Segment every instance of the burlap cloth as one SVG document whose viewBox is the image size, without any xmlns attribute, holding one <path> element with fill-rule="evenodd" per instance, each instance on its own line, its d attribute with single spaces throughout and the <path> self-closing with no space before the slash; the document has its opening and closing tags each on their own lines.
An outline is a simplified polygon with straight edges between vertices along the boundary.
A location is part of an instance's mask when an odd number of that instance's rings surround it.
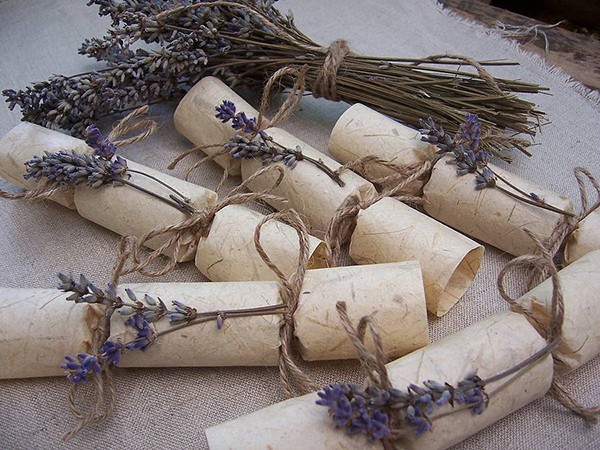
<svg viewBox="0 0 600 450">
<path fill-rule="evenodd" d="M 484 33 L 481 29 L 450 16 L 430 0 L 406 1 L 305 0 L 280 2 L 281 10 L 293 9 L 300 29 L 324 45 L 338 38 L 348 39 L 354 51 L 373 54 L 421 57 L 432 54 L 459 53 L 482 59 L 507 59 L 521 61 L 521 67 L 493 68 L 494 75 L 534 81 L 551 88 L 552 96 L 540 95 L 535 98 L 552 123 L 544 127 L 531 160 L 518 154 L 511 171 L 557 192 L 578 199 L 572 168 L 586 165 L 598 176 L 600 111 L 596 95 L 587 95 L 558 70 L 551 70 L 536 57 L 521 53 L 511 44 Z M 283 400 L 276 368 L 194 368 L 190 369 L 117 370 L 118 403 L 115 415 L 107 423 L 85 430 L 65 446 L 59 440 L 74 422 L 65 405 L 69 383 L 63 378 L 0 381 L 0 448 L 130 448 L 134 449 L 206 448 L 205 428 Z M 108 281 L 119 237 L 58 205 L 2 201 L 0 205 L 0 285 L 8 287 L 55 287 L 57 271 L 83 272 L 101 285 Z M 83 38 L 103 34 L 108 22 L 97 17 L 95 9 L 85 7 L 85 0 L 7 0 L 0 3 L 0 88 L 19 88 L 31 81 L 45 79 L 53 73 L 72 74 L 95 68 L 94 63 L 76 53 Z M 547 396 L 459 444 L 458 449 L 499 449 L 600 448 L 600 426 L 591 429 Z M 509 257 L 489 247 L 473 287 L 450 313 L 430 325 L 433 341 L 507 307 L 496 292 L 496 276 Z M 123 150 L 125 156 L 163 171 L 170 160 L 190 144 L 172 128 L 173 104 L 152 110 L 163 125 L 157 134 L 143 143 Z M 315 147 L 324 150 L 333 124 L 348 105 L 307 98 L 285 128 Z M 568 376 L 567 383 L 586 405 L 600 401 L 600 357 Z M 302 365 L 321 385 L 336 381 L 361 381 L 363 376 L 354 361 Z M 193 264 L 181 265 L 166 281 L 203 281 Z M 0 132 L 2 136 L 21 120 L 19 114 L 0 105 Z M 215 166 L 193 178 L 194 182 L 211 187 L 217 184 L 220 173 Z M 145 281 L 139 277 L 127 277 L 126 281 Z M 522 280 L 514 279 L 515 286 L 522 285 Z"/>
</svg>

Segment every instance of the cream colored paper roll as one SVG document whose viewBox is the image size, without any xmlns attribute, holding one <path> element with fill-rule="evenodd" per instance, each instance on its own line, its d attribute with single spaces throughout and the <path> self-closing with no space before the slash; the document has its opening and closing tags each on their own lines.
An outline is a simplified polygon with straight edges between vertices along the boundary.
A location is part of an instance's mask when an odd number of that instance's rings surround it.
<svg viewBox="0 0 600 450">
<path fill-rule="evenodd" d="M 90 313 L 88 305 L 79 305 L 65 300 L 71 293 L 64 293 L 54 289 L 18 289 L 0 288 L 0 379 L 57 376 L 64 375 L 64 370 L 58 367 L 65 362 L 64 356 L 90 351 L 91 336 L 88 313 Z M 68 319 L 68 326 L 64 325 Z"/>
<path fill-rule="evenodd" d="M 489 377 L 512 367 L 544 347 L 545 342 L 524 318 L 515 313 L 505 312 L 493 316 L 387 365 L 393 385 L 404 391 L 409 383 L 420 383 L 430 379 L 442 382 L 458 383 L 473 369 L 478 368 L 479 377 Z M 380 443 L 370 444 L 364 435 L 349 435 L 335 427 L 325 408 L 314 403 L 319 398 L 315 392 L 307 395 L 282 402 L 222 424 L 206 429 L 210 450 L 225 450 L 243 448 L 247 450 L 280 449 L 310 450 L 315 449 L 347 449 L 382 448 Z M 488 408 L 480 415 L 474 415 L 466 409 L 433 420 L 433 430 L 418 437 L 409 436 L 400 444 L 403 449 L 440 449 L 450 447 L 530 402 L 544 395 L 550 387 L 553 372 L 551 354 L 524 371 L 486 386 L 487 393 L 499 392 L 491 396 Z"/>
<path fill-rule="evenodd" d="M 344 300 L 347 304 L 348 314 L 353 323 L 357 323 L 361 317 L 372 314 L 379 324 L 385 351 L 388 357 L 398 357 L 428 344 L 429 340 L 427 314 L 420 265 L 418 261 L 409 261 L 401 263 L 343 267 L 308 271 L 305 278 L 299 302 L 299 306 L 295 314 L 295 334 L 299 341 L 301 354 L 304 360 L 347 359 L 356 358 L 356 352 L 340 322 L 336 307 L 337 300 Z M 374 347 L 369 334 L 366 345 L 373 351 Z"/>
<path fill-rule="evenodd" d="M 351 171 L 344 171 L 340 176 L 346 185 L 341 187 L 324 172 L 314 165 L 305 161 L 300 161 L 294 169 L 285 167 L 285 175 L 280 185 L 270 193 L 289 199 L 286 204 L 275 201 L 268 202 L 276 209 L 281 210 L 287 208 L 292 208 L 299 212 L 309 227 L 312 234 L 318 237 L 323 237 L 330 221 L 337 210 L 350 195 L 357 195 L 363 202 L 376 195 L 376 191 L 372 184 Z M 284 130 L 277 128 L 271 128 L 266 131 L 272 137 L 274 141 L 288 148 L 294 148 L 299 144 L 303 154 L 317 160 L 321 161 L 332 170 L 338 169 L 340 164 L 305 143 Z M 278 175 L 274 173 L 268 173 L 250 182 L 248 187 L 255 192 L 272 187 Z M 242 177 L 244 181 L 262 167 L 262 161 L 253 159 L 244 159 L 242 163 Z"/>
<path fill-rule="evenodd" d="M 144 351 L 125 351 L 118 366 L 127 367 L 250 366 L 277 365 L 280 345 L 279 334 L 281 315 L 266 315 L 238 318 L 225 319 L 221 329 L 217 328 L 216 321 L 210 321 L 160 336 L 157 341 Z M 177 300 L 201 312 L 259 307 L 280 304 L 279 284 L 272 282 L 210 283 L 163 283 L 133 284 L 126 286 L 133 290 L 140 300 L 146 293 L 154 298 L 160 297 L 169 308 L 172 301 Z M 136 339 L 135 329 L 125 325 L 124 317 L 114 314 L 111 323 L 111 339 L 120 339 L 123 343 Z M 155 323 L 156 330 L 161 331 L 171 327 L 168 320 L 162 319 Z"/>
<path fill-rule="evenodd" d="M 109 185 L 96 188 L 85 186 L 76 186 L 74 201 L 80 215 L 87 219 L 123 236 L 133 235 L 139 237 L 156 228 L 180 223 L 190 217 L 174 207 L 148 194 L 126 185 Z M 207 189 L 162 173 L 128 160 L 128 167 L 159 179 L 190 199 L 190 205 L 200 211 L 215 204 L 217 200 L 217 193 Z M 136 173 L 131 173 L 130 181 L 144 188 L 168 197 L 171 191 L 162 186 L 154 180 Z M 194 258 L 196 251 L 195 245 L 182 248 L 177 261 L 188 261 Z M 160 237 L 148 241 L 149 247 L 155 249 L 169 239 Z"/>
<path fill-rule="evenodd" d="M 82 140 L 27 122 L 22 122 L 11 130 L 0 142 L 0 176 L 6 180 L 20 187 L 30 190 L 38 189 L 43 186 L 43 182 L 37 182 L 33 179 L 26 180 L 22 177 L 26 172 L 25 163 L 35 156 L 43 157 L 45 151 L 52 152 L 75 150 L 80 153 L 90 153 L 94 152 Z M 71 209 L 75 209 L 72 189 L 66 189 L 53 195 L 49 199 Z"/>
<path fill-rule="evenodd" d="M 406 205 L 391 198 L 385 198 L 358 213 L 356 227 L 351 238 L 350 257 L 359 264 L 374 264 L 403 261 L 415 259 L 421 262 L 428 311 L 439 317 L 447 313 L 458 301 L 472 283 L 481 263 L 484 248 L 470 239 Z"/>
<path fill-rule="evenodd" d="M 258 112 L 254 108 L 216 77 L 204 77 L 186 94 L 180 102 L 174 114 L 174 122 L 176 129 L 196 146 L 202 146 L 220 144 L 220 146 L 202 150 L 208 155 L 212 155 L 223 149 L 223 145 L 238 133 L 229 123 L 224 124 L 215 117 L 215 107 L 219 105 L 225 100 L 234 102 L 237 112 L 245 112 L 249 118 L 258 116 Z M 232 159 L 227 155 L 222 155 L 214 160 L 224 168 L 228 168 L 231 175 L 240 175 L 240 161 Z"/>
<path fill-rule="evenodd" d="M 545 347 L 545 341 L 521 315 L 511 312 L 503 312 L 494 315 L 387 365 L 392 385 L 405 390 L 410 383 L 421 384 L 428 379 L 443 383 L 448 382 L 455 385 L 476 368 L 478 377 L 485 379 L 511 368 Z M 536 363 L 513 375 L 487 385 L 484 389 L 490 397 L 489 405 L 481 415 L 475 415 L 466 409 L 443 416 L 432 415 L 432 430 L 418 437 L 408 433 L 401 443 L 404 449 L 444 449 L 456 444 L 542 396 L 550 389 L 553 373 L 552 355 L 548 354 Z"/>
<path fill-rule="evenodd" d="M 421 133 L 417 130 L 410 128 L 362 104 L 358 103 L 351 106 L 337 121 L 332 131 L 328 146 L 329 154 L 339 162 L 344 164 L 368 156 L 375 156 L 401 166 L 421 163 L 433 157 L 436 152 L 436 147 L 421 140 Z M 393 171 L 380 166 L 373 165 L 366 167 L 365 177 L 371 180 L 391 175 Z M 417 180 L 406 187 L 404 192 L 408 194 L 414 194 L 422 188 L 424 181 Z"/>
<path fill-rule="evenodd" d="M 222 209 L 216 214 L 207 237 L 200 240 L 196 254 L 195 263 L 200 272 L 212 281 L 235 281 L 278 280 L 277 276 L 264 262 L 256 250 L 254 239 L 255 229 L 264 217 L 262 214 L 239 205 L 231 205 Z M 261 243 L 274 264 L 287 276 L 291 275 L 297 267 L 299 246 L 297 234 L 294 229 L 281 221 L 269 221 L 261 229 Z M 324 242 L 309 235 L 309 269 L 326 267 Z"/>
<path fill-rule="evenodd" d="M 564 252 L 564 260 L 566 264 L 570 264 L 590 252 L 596 250 L 600 249 L 600 212 L 595 210 L 579 223 L 577 230 L 568 238 Z"/>
<path fill-rule="evenodd" d="M 578 368 L 600 354 L 600 309 L 598 303 L 598 294 L 600 290 L 600 250 L 596 250 L 585 255 L 558 273 L 564 300 L 564 320 L 562 328 L 562 338 L 560 346 L 554 353 L 559 363 L 555 366 L 557 371 L 561 376 Z M 548 324 L 550 320 L 552 307 L 552 280 L 548 279 L 521 297 L 518 302 L 530 311 L 534 317 L 544 324 Z"/>
<path fill-rule="evenodd" d="M 470 236 L 483 241 L 515 256 L 533 253 L 537 247 L 525 230 L 531 231 L 543 240 L 549 237 L 562 219 L 563 215 L 524 203 L 505 194 L 496 189 L 488 188 L 479 191 L 475 190 L 475 175 L 456 176 L 456 165 L 446 163 L 452 159 L 447 155 L 435 165 L 430 179 L 423 189 L 425 201 L 424 207 L 428 214 L 440 221 Z M 569 212 L 573 212 L 573 205 L 568 198 L 560 196 L 530 182 L 502 170 L 490 164 L 490 168 L 527 193 L 533 192 L 546 201 L 546 203 Z"/>
</svg>

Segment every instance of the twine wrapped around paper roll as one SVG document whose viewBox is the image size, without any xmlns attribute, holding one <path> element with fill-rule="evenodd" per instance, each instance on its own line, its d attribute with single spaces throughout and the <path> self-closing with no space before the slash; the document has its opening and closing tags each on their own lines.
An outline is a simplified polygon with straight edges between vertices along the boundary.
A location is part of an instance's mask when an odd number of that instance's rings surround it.
<svg viewBox="0 0 600 450">
<path fill-rule="evenodd" d="M 292 208 L 299 212 L 309 227 L 312 234 L 318 237 L 323 236 L 331 219 L 337 210 L 349 196 L 355 195 L 363 201 L 367 201 L 376 195 L 374 186 L 355 173 L 346 171 L 339 175 L 345 186 L 340 186 L 324 172 L 312 164 L 300 162 L 296 169 L 286 169 L 284 180 L 272 193 L 288 199 L 287 205 L 276 202 L 268 202 L 276 209 Z M 336 170 L 341 167 L 338 163 L 305 143 L 284 130 L 277 128 L 271 128 L 266 131 L 277 143 L 289 148 L 300 146 L 303 154 L 317 160 L 321 160 L 329 169 Z M 242 178 L 246 179 L 258 170 L 262 164 L 260 160 L 248 159 L 242 161 Z M 262 177 L 249 184 L 250 189 L 255 191 L 264 189 L 273 184 L 272 177 Z"/>
<path fill-rule="evenodd" d="M 592 251 L 600 249 L 600 212 L 596 210 L 592 212 L 578 224 L 577 228 L 567 240 L 564 251 L 564 260 L 565 264 L 570 264 Z"/>
<path fill-rule="evenodd" d="M 470 239 L 404 204 L 387 196 L 365 209 L 361 209 L 356 220 L 356 226 L 351 238 L 350 257 L 359 264 L 375 264 L 416 259 L 421 262 L 428 311 L 439 317 L 447 313 L 458 301 L 472 283 L 481 263 L 484 251 L 483 247 Z"/>
<path fill-rule="evenodd" d="M 355 354 L 335 313 L 335 303 L 340 300 L 347 300 L 352 318 L 373 313 L 382 324 L 382 333 L 386 338 L 386 351 L 390 356 L 407 353 L 428 343 L 427 320 L 419 264 L 413 261 L 408 263 L 312 270 L 307 271 L 300 299 L 300 306 L 293 317 L 297 325 L 296 334 L 307 360 L 356 358 Z M 78 304 L 65 300 L 70 294 L 48 289 L 0 289 L 0 359 L 0 378 L 56 376 L 63 373 L 58 367 L 65 355 L 88 351 L 96 305 Z M 213 320 L 162 334 L 145 352 L 124 352 L 119 365 L 125 367 L 232 366 L 277 365 L 279 356 L 281 313 L 225 319 L 220 330 Z M 243 309 L 281 304 L 279 283 L 267 281 L 222 283 L 156 283 L 123 285 L 119 292 L 123 299 L 128 299 L 123 289 L 129 287 L 141 300 L 146 293 L 154 298 L 161 298 L 168 306 L 174 299 L 201 312 Z M 136 339 L 136 330 L 124 324 L 125 318 L 118 313 L 111 317 L 111 340 L 119 339 L 123 344 Z M 167 318 L 155 322 L 156 331 L 161 332 L 170 328 Z"/>
<path fill-rule="evenodd" d="M 224 99 L 235 103 L 238 112 L 245 112 L 248 117 L 258 117 L 258 112 L 237 94 L 216 77 L 204 77 L 196 83 L 180 102 L 174 114 L 174 123 L 177 130 L 195 145 L 203 148 L 204 153 L 211 155 L 223 150 L 223 145 L 238 133 L 228 124 L 224 125 L 220 120 L 215 117 L 215 107 L 221 104 Z M 228 154 L 214 158 L 216 162 L 234 176 L 240 175 L 240 161 L 232 159 Z"/>
<path fill-rule="evenodd" d="M 211 226 L 209 235 L 198 242 L 195 263 L 200 272 L 213 281 L 232 281 L 277 280 L 277 276 L 264 262 L 256 251 L 254 243 L 254 231 L 264 215 L 239 205 L 230 205 L 220 210 L 215 216 Z M 264 225 L 262 233 L 261 242 L 274 263 L 287 275 L 292 274 L 297 264 L 298 244 L 295 231 L 284 222 L 272 221 Z M 309 235 L 309 254 L 308 269 L 315 269 L 325 267 L 324 252 L 324 242 Z"/>
<path fill-rule="evenodd" d="M 25 163 L 35 156 L 43 156 L 45 151 L 54 152 L 65 150 L 75 150 L 80 153 L 88 154 L 93 152 L 84 141 L 28 122 L 23 122 L 16 126 L 0 140 L 0 176 L 11 183 L 30 190 L 40 189 L 41 185 L 33 179 L 25 180 L 23 176 L 25 172 Z M 49 199 L 71 209 L 75 209 L 74 194 L 72 188 L 52 194 Z"/>
<path fill-rule="evenodd" d="M 457 176 L 455 165 L 446 163 L 452 159 L 447 155 L 434 166 L 430 179 L 425 186 L 423 192 L 425 201 L 424 206 L 427 213 L 436 219 L 470 236 L 483 241 L 515 256 L 533 253 L 536 249 L 536 244 L 529 236 L 526 230 L 530 230 L 542 240 L 549 238 L 564 216 L 515 199 L 496 189 L 476 190 L 473 176 Z M 527 193 L 533 192 L 547 203 L 553 206 L 569 212 L 573 212 L 573 206 L 570 200 L 489 164 L 494 171 Z"/>
<path fill-rule="evenodd" d="M 74 200 L 78 212 L 85 218 L 123 236 L 132 236 L 140 237 L 152 230 L 163 226 L 176 224 L 185 220 L 187 216 L 171 205 L 165 203 L 156 198 L 129 186 L 110 185 L 97 188 L 82 186 L 76 187 Z M 210 190 L 159 172 L 128 160 L 128 168 L 136 170 L 152 176 L 158 179 L 177 190 L 190 199 L 189 205 L 200 211 L 216 204 L 217 194 Z M 137 185 L 154 192 L 165 192 L 167 196 L 169 191 L 155 181 L 137 173 L 131 173 L 129 180 Z M 177 262 L 193 260 L 197 250 L 192 244 L 180 251 Z M 168 236 L 162 236 L 147 242 L 147 246 L 153 249 L 160 247 L 164 242 L 168 240 Z"/>
<path fill-rule="evenodd" d="M 341 299 L 347 302 L 350 316 L 355 321 L 366 315 L 372 314 L 381 326 L 386 353 L 390 357 L 402 355 L 428 344 L 429 336 L 421 270 L 418 261 L 408 261 L 403 263 L 343 267 L 308 271 L 305 277 L 300 298 L 299 306 L 295 314 L 295 334 L 299 341 L 301 354 L 304 360 L 347 359 L 356 357 L 356 352 L 341 325 L 336 310 L 336 302 Z M 367 342 L 369 349 L 373 346 L 373 342 Z"/>
<path fill-rule="evenodd" d="M 408 127 L 364 105 L 358 103 L 353 105 L 340 116 L 331 133 L 328 148 L 330 155 L 339 162 L 345 164 L 370 156 L 377 157 L 399 166 L 406 166 L 421 163 L 434 157 L 436 152 L 436 147 L 428 143 L 421 141 L 421 133 L 417 130 Z M 386 177 L 394 173 L 390 169 L 377 165 L 365 166 L 362 174 L 369 180 L 373 180 Z M 415 194 L 422 188 L 424 181 L 418 180 L 405 187 L 403 192 L 409 194 Z"/>
<path fill-rule="evenodd" d="M 477 368 L 479 377 L 492 376 L 512 367 L 544 348 L 546 343 L 523 317 L 513 312 L 502 312 L 388 364 L 389 375 L 394 387 L 405 390 L 409 383 L 421 383 L 427 380 L 455 383 L 463 379 L 473 369 Z M 326 408 L 314 404 L 318 397 L 313 393 L 277 404 L 228 422 L 206 429 L 210 449 L 215 450 L 235 449 L 242 447 L 249 450 L 257 449 L 313 449 L 317 448 L 338 449 L 362 449 L 367 447 L 367 439 L 361 435 L 347 435 L 344 430 L 336 429 L 330 419 Z M 463 410 L 433 419 L 432 431 L 418 437 L 408 434 L 399 443 L 402 449 L 443 449 L 455 444 L 545 394 L 550 387 L 552 379 L 552 356 L 548 354 L 536 363 L 509 377 L 489 384 L 485 389 L 491 396 L 488 407 L 481 415 L 475 415 L 469 410 Z"/>
<path fill-rule="evenodd" d="M 600 292 L 600 250 L 596 250 L 583 256 L 572 264 L 558 272 L 558 278 L 561 284 L 564 301 L 564 321 L 562 325 L 562 337 L 560 345 L 554 353 L 556 363 L 555 367 L 558 374 L 563 375 L 576 369 L 600 354 L 600 309 L 598 305 L 598 292 Z M 549 323 L 552 309 L 552 280 L 548 279 L 521 297 L 517 302 L 528 310 L 535 319 L 545 326 Z"/>
<path fill-rule="evenodd" d="M 54 289 L 18 289 L 0 288 L 0 371 L 0 379 L 57 376 L 63 375 L 64 370 L 59 368 L 64 355 L 90 351 L 92 337 L 90 322 L 93 318 L 93 312 L 86 307 L 66 300 L 70 293 L 64 293 Z M 69 322 L 68 327 L 66 321 L 68 317 Z"/>
</svg>

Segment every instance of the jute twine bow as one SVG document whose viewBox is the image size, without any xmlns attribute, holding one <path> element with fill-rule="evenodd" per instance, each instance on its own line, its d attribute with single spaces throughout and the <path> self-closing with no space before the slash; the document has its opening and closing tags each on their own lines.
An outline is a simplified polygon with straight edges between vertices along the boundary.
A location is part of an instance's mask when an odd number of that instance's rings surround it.
<svg viewBox="0 0 600 450">
<path fill-rule="evenodd" d="M 114 124 L 113 128 L 108 136 L 109 140 L 118 147 L 122 147 L 128 145 L 144 140 L 156 131 L 158 126 L 155 120 L 148 118 L 143 118 L 149 111 L 149 107 L 146 105 L 135 110 Z M 22 200 L 39 201 L 47 199 L 55 194 L 66 190 L 59 186 L 58 182 L 46 181 L 40 188 L 29 190 L 25 190 L 15 193 L 0 190 L 0 198 L 15 200 Z M 120 140 L 118 139 L 135 131 L 140 131 L 136 135 Z"/>
<path fill-rule="evenodd" d="M 325 244 L 326 260 L 328 267 L 338 266 L 343 247 L 350 239 L 351 235 L 354 230 L 359 212 L 371 206 L 386 197 L 394 197 L 399 201 L 417 204 L 423 203 L 423 198 L 418 196 L 404 195 L 402 193 L 406 186 L 419 179 L 430 172 L 436 161 L 429 161 L 409 166 L 402 167 L 376 157 L 368 156 L 349 163 L 341 167 L 338 171 L 363 167 L 367 164 L 375 164 L 394 169 L 396 173 L 382 179 L 383 182 L 393 178 L 397 183 L 393 188 L 385 190 L 380 194 L 363 202 L 356 193 L 348 197 L 340 206 L 330 221 L 324 240 Z"/>
<path fill-rule="evenodd" d="M 549 342 L 560 342 L 562 335 L 562 326 L 564 318 L 564 299 L 560 281 L 558 277 L 558 270 L 553 261 L 554 253 L 532 233 L 526 230 L 538 248 L 538 253 L 517 257 L 510 261 L 500 272 L 498 280 L 498 288 L 501 296 L 510 306 L 511 310 L 524 315 L 542 336 Z M 506 292 L 505 283 L 506 276 L 512 270 L 524 270 L 533 268 L 540 272 L 548 273 L 552 280 L 552 298 L 549 323 L 545 324 L 541 322 L 528 310 L 521 305 Z M 600 406 L 592 407 L 585 407 L 572 397 L 555 371 L 553 377 L 550 392 L 559 403 L 591 424 L 596 424 L 600 413 Z M 559 357 L 553 356 L 555 367 L 562 364 Z"/>
<path fill-rule="evenodd" d="M 259 170 L 232 191 L 222 200 L 215 205 L 194 213 L 191 217 L 179 223 L 157 228 L 143 235 L 140 239 L 130 236 L 122 238 L 117 261 L 113 275 L 113 284 L 118 284 L 120 276 L 134 273 L 138 273 L 151 277 L 159 277 L 171 272 L 176 267 L 178 258 L 181 252 L 189 246 L 197 246 L 200 239 L 207 237 L 217 212 L 228 206 L 242 204 L 253 201 L 270 201 L 287 202 L 283 197 L 268 194 L 281 183 L 284 175 L 284 169 L 276 164 Z M 278 176 L 272 187 L 263 191 L 246 193 L 242 191 L 256 179 L 271 172 L 278 172 Z M 151 239 L 167 239 L 157 248 L 147 255 L 145 248 Z M 161 267 L 155 268 L 149 267 L 166 253 L 170 255 Z M 129 260 L 131 264 L 127 267 Z"/>
</svg>

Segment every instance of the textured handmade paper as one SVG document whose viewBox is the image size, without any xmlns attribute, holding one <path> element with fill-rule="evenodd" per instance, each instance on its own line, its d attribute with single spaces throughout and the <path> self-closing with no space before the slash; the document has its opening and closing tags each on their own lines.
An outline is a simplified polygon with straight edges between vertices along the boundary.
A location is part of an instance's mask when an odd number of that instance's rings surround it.
<svg viewBox="0 0 600 450">
<path fill-rule="evenodd" d="M 336 308 L 337 301 L 346 301 L 348 310 L 348 314 L 353 323 L 358 322 L 363 316 L 372 315 L 381 328 L 385 352 L 389 357 L 398 357 L 428 344 L 429 340 L 423 283 L 419 261 L 408 261 L 401 263 L 346 267 L 308 271 L 304 281 L 298 307 L 295 316 L 295 332 L 300 344 L 300 352 L 304 360 L 345 359 L 356 358 L 356 352 L 341 324 Z M 367 347 L 374 351 L 372 339 L 367 337 Z"/>
<path fill-rule="evenodd" d="M 556 370 L 562 375 L 576 369 L 596 357 L 600 352 L 600 309 L 598 303 L 598 294 L 600 290 L 600 249 L 587 254 L 560 271 L 558 275 L 563 296 L 564 304 L 564 321 L 562 327 L 562 339 L 559 347 L 554 353 L 557 359 Z M 518 302 L 531 311 L 534 317 L 542 323 L 548 325 L 552 312 L 552 280 L 548 279 L 521 297 Z"/>
<path fill-rule="evenodd" d="M 400 202 L 391 198 L 383 199 L 359 212 L 355 229 L 351 238 L 350 255 L 357 264 L 376 264 L 390 262 L 397 262 L 416 259 L 421 262 L 428 310 L 437 316 L 445 315 L 459 300 L 473 281 L 481 263 L 484 251 L 483 247 L 470 239 Z"/>
<path fill-rule="evenodd" d="M 344 164 L 368 156 L 374 156 L 400 166 L 422 163 L 435 155 L 436 148 L 432 145 L 421 140 L 421 135 L 419 131 L 402 124 L 364 105 L 357 103 L 348 108 L 337 121 L 331 133 L 328 146 L 329 153 L 337 161 Z M 393 174 L 392 170 L 376 165 L 366 165 L 364 175 L 367 179 L 372 180 Z M 404 192 L 408 194 L 416 194 L 423 186 L 423 180 L 417 180 L 406 187 Z M 386 186 L 393 187 L 393 183 Z"/>
<path fill-rule="evenodd" d="M 75 204 L 78 212 L 85 218 L 123 236 L 135 236 L 139 238 L 155 229 L 170 225 L 177 225 L 190 217 L 176 208 L 144 192 L 138 190 L 130 186 L 117 184 L 93 188 L 86 186 L 79 186 L 75 188 Z M 215 204 L 218 196 L 212 191 L 159 172 L 131 161 L 127 161 L 128 167 L 143 172 L 161 180 L 190 199 L 189 205 L 197 210 L 201 211 Z M 172 192 L 153 180 L 137 173 L 131 173 L 129 180 L 137 185 L 167 197 Z M 188 245 L 181 248 L 177 261 L 188 261 L 194 258 L 196 251 L 195 245 Z M 169 235 L 148 240 L 148 247 L 155 249 L 169 240 Z M 172 254 L 171 249 L 167 249 L 167 254 Z"/>
<path fill-rule="evenodd" d="M 515 199 L 494 188 L 475 190 L 475 177 L 471 174 L 460 176 L 456 175 L 456 165 L 447 163 L 453 159 L 447 155 L 434 166 L 430 179 L 426 184 L 423 191 L 425 201 L 424 208 L 434 218 L 468 235 L 516 256 L 533 253 L 537 246 L 525 230 L 529 230 L 542 240 L 547 239 L 552 233 L 564 216 Z M 490 168 L 527 193 L 535 193 L 547 203 L 555 207 L 572 212 L 574 207 L 568 198 L 554 193 L 522 178 L 489 164 Z"/>
<path fill-rule="evenodd" d="M 256 228 L 265 215 L 239 205 L 231 205 L 222 209 L 216 214 L 211 226 L 209 235 L 199 241 L 195 261 L 200 272 L 212 281 L 232 281 L 277 280 L 277 276 L 265 263 L 256 250 L 254 238 Z M 285 223 L 277 221 L 269 221 L 262 227 L 260 243 L 271 260 L 287 277 L 297 269 L 299 245 L 296 231 Z M 318 268 L 325 267 L 324 252 L 324 242 L 309 235 L 309 255 L 308 268 Z"/>
<path fill-rule="evenodd" d="M 26 172 L 25 163 L 36 156 L 43 157 L 45 152 L 69 151 L 74 150 L 80 153 L 90 153 L 94 152 L 83 141 L 64 134 L 56 132 L 34 124 L 23 122 L 15 127 L 0 140 L 0 176 L 6 180 L 18 186 L 31 190 L 39 189 L 43 186 L 43 182 L 37 182 L 32 178 L 25 180 L 23 176 Z M 59 192 L 51 196 L 50 199 L 71 209 L 76 209 L 73 198 L 74 194 L 72 189 L 65 189 L 64 192 Z"/>
</svg>

